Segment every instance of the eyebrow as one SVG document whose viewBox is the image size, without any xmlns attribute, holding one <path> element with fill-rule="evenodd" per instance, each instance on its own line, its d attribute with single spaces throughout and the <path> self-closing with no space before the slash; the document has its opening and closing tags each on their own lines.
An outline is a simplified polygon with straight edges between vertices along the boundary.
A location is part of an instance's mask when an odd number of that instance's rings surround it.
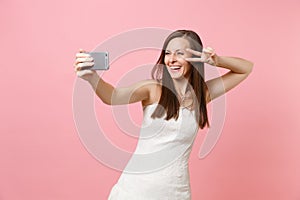
<svg viewBox="0 0 300 200">
<path fill-rule="evenodd" d="M 180 50 L 183 51 L 185 50 L 183 49 L 179 49 L 175 50 L 175 52 L 180 51 Z M 166 49 L 165 51 L 171 51 L 167 49 Z"/>
</svg>

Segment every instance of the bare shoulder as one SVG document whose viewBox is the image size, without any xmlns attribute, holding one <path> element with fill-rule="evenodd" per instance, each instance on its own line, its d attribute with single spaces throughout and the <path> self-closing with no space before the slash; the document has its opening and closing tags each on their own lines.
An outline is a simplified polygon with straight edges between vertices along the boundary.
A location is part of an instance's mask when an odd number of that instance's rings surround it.
<svg viewBox="0 0 300 200">
<path fill-rule="evenodd" d="M 154 85 L 159 84 L 159 81 L 158 81 L 154 79 L 146 79 L 139 82 L 146 85 Z"/>
<path fill-rule="evenodd" d="M 152 79 L 149 79 L 142 81 L 145 85 L 147 88 L 149 92 L 149 98 L 142 101 L 142 106 L 146 106 L 151 104 L 156 103 L 159 101 L 161 93 L 161 82 L 157 80 Z"/>
</svg>

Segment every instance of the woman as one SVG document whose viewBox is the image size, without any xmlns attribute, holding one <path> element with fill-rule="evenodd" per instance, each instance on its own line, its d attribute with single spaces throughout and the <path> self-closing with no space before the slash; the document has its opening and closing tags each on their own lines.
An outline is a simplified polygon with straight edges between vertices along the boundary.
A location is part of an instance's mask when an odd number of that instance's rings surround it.
<svg viewBox="0 0 300 200">
<path fill-rule="evenodd" d="M 78 76 L 88 81 L 92 86 L 96 93 L 103 102 L 110 105 L 116 105 L 134 103 L 140 101 L 143 107 L 144 117 L 139 139 L 135 152 L 117 182 L 112 189 L 108 199 L 113 200 L 136 199 L 143 200 L 158 199 L 187 200 L 191 199 L 191 193 L 189 180 L 188 161 L 194 139 L 199 127 L 202 129 L 209 124 L 206 107 L 209 102 L 232 89 L 245 79 L 252 71 L 253 63 L 244 59 L 232 57 L 218 56 L 211 47 L 203 48 L 200 38 L 196 33 L 190 30 L 177 30 L 170 34 L 165 41 L 159 58 L 152 71 L 152 79 L 140 81 L 128 87 L 116 88 L 106 82 L 93 70 L 86 70 L 94 64 L 91 56 L 82 50 L 76 55 L 75 70 Z M 230 71 L 219 77 L 204 82 L 204 62 L 214 66 L 229 69 Z M 124 173 L 130 171 L 136 173 Z"/>
</svg>

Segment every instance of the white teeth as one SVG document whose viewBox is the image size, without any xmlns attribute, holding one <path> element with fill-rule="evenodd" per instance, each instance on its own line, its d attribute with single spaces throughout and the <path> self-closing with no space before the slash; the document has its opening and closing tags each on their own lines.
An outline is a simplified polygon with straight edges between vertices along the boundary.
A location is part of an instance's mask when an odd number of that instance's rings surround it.
<svg viewBox="0 0 300 200">
<path fill-rule="evenodd" d="M 180 69 L 182 67 L 176 66 L 171 66 L 169 67 L 173 70 Z"/>
</svg>

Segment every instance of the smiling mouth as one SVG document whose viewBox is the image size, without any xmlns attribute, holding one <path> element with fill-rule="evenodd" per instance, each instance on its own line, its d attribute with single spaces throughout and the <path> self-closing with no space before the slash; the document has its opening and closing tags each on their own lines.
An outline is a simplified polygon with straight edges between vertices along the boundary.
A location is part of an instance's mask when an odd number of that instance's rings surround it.
<svg viewBox="0 0 300 200">
<path fill-rule="evenodd" d="M 170 69 L 173 71 L 178 71 L 182 68 L 179 66 L 170 66 Z"/>
</svg>

